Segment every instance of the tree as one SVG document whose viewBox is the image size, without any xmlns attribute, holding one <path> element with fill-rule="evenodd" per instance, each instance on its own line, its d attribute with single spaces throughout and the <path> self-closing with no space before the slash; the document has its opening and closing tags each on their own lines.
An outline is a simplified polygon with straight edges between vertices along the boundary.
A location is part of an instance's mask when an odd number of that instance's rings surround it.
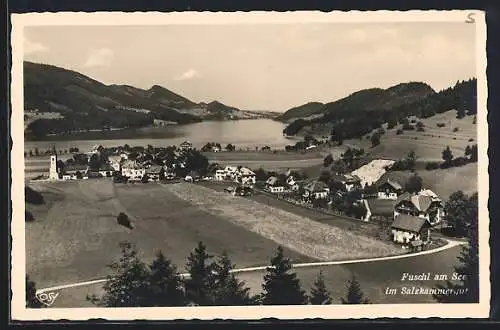
<svg viewBox="0 0 500 330">
<path fill-rule="evenodd" d="M 182 280 L 177 271 L 177 268 L 172 264 L 170 260 L 165 257 L 163 253 L 160 251 L 156 253 L 156 258 L 149 266 L 150 270 L 149 287 L 151 291 L 151 301 L 153 306 L 185 306 L 185 299 Z"/>
<path fill-rule="evenodd" d="M 310 303 L 314 305 L 322 305 L 331 304 L 332 302 L 331 294 L 330 293 L 327 289 L 324 281 L 324 277 L 322 271 L 320 271 L 316 280 L 314 283 L 314 287 L 311 290 L 310 299 Z"/>
<path fill-rule="evenodd" d="M 102 161 L 100 155 L 94 152 L 88 161 L 88 165 L 90 169 L 90 170 L 95 171 L 99 170 L 99 169 L 102 165 Z"/>
<path fill-rule="evenodd" d="M 38 156 L 39 155 L 39 151 L 37 147 L 35 147 L 35 155 Z"/>
<path fill-rule="evenodd" d="M 37 291 L 36 287 L 36 283 L 34 281 L 30 280 L 28 275 L 26 275 L 25 279 L 26 287 L 25 291 L 26 295 L 26 308 L 39 308 L 43 307 L 42 303 L 40 302 L 36 296 L 36 291 Z"/>
<path fill-rule="evenodd" d="M 149 307 L 153 305 L 151 298 L 149 284 L 149 271 L 146 265 L 139 259 L 134 245 L 128 242 L 121 242 L 120 244 L 122 255 L 118 261 L 113 263 L 109 266 L 112 270 L 112 274 L 107 276 L 107 280 L 103 287 L 104 293 L 101 298 L 94 296 L 89 296 L 86 298 L 97 306 L 110 307 Z"/>
<path fill-rule="evenodd" d="M 129 218 L 125 213 L 121 212 L 120 213 L 117 217 L 117 223 L 127 228 L 132 229 L 132 227 L 131 222 Z"/>
<path fill-rule="evenodd" d="M 267 180 L 267 174 L 265 170 L 261 167 L 260 168 L 254 171 L 256 176 L 256 180 L 259 181 L 263 181 Z"/>
<path fill-rule="evenodd" d="M 334 160 L 332 155 L 330 154 L 328 154 L 324 159 L 324 163 L 323 161 L 324 167 L 326 167 L 330 166 L 333 162 Z"/>
<path fill-rule="evenodd" d="M 447 165 L 450 164 L 453 159 L 453 155 L 452 151 L 451 151 L 449 146 L 448 145 L 444 151 L 443 149 L 442 155 L 442 159 L 443 159 L 445 164 Z"/>
<path fill-rule="evenodd" d="M 449 200 L 445 204 L 445 210 L 446 218 L 448 223 L 453 229 L 456 236 L 462 237 L 466 235 L 469 227 L 471 223 L 472 216 L 474 212 L 477 212 L 477 195 L 474 203 L 474 195 L 470 198 L 461 191 L 456 191 L 450 195 Z"/>
<path fill-rule="evenodd" d="M 199 242 L 197 247 L 190 253 L 186 267 L 190 275 L 185 281 L 186 298 L 189 303 L 193 303 L 201 306 L 214 305 L 215 301 L 215 289 L 216 289 L 214 272 L 215 268 L 215 263 L 211 261 L 212 256 L 207 253 L 206 246 L 201 242 Z"/>
<path fill-rule="evenodd" d="M 416 193 L 422 190 L 423 182 L 422 178 L 416 173 L 415 174 L 411 176 L 405 184 L 405 190 L 410 193 Z"/>
<path fill-rule="evenodd" d="M 308 301 L 305 292 L 301 289 L 300 282 L 295 272 L 290 272 L 292 265 L 289 259 L 285 258 L 283 248 L 279 245 L 276 253 L 271 260 L 271 266 L 266 268 L 266 273 L 264 276 L 262 304 L 267 305 L 295 305 L 304 304 Z"/>
<path fill-rule="evenodd" d="M 471 148 L 470 161 L 473 162 L 477 162 L 478 160 L 478 153 L 477 144 L 473 144 Z"/>
<path fill-rule="evenodd" d="M 372 148 L 373 147 L 374 147 L 380 144 L 380 134 L 381 133 L 378 132 L 374 133 L 371 137 Z"/>
<path fill-rule="evenodd" d="M 368 304 L 370 303 L 369 299 L 364 297 L 364 293 L 362 291 L 360 287 L 360 285 L 356 278 L 354 274 L 352 274 L 352 278 L 348 281 L 346 297 L 341 299 L 343 305 L 344 304 Z"/>
<path fill-rule="evenodd" d="M 245 287 L 245 282 L 238 280 L 232 272 L 234 266 L 226 252 L 224 252 L 218 259 L 214 267 L 215 273 L 215 283 L 216 287 L 215 292 L 215 305 L 222 306 L 234 306 L 249 305 L 253 303 L 253 299 L 249 295 L 250 288 Z"/>
<path fill-rule="evenodd" d="M 468 145 L 467 145 L 464 152 L 465 157 L 469 157 L 469 159 L 472 153 L 471 147 Z"/>
<path fill-rule="evenodd" d="M 141 182 L 144 183 L 148 183 L 149 181 L 149 176 L 146 174 L 145 173 L 141 179 Z"/>
<path fill-rule="evenodd" d="M 33 155 L 33 151 L 31 150 L 29 150 L 29 156 L 32 157 Z"/>
<path fill-rule="evenodd" d="M 416 161 L 417 157 L 416 154 L 414 150 L 411 150 L 408 154 L 406 159 L 407 163 L 407 168 L 414 172 L 415 169 Z"/>
<path fill-rule="evenodd" d="M 330 171 L 322 171 L 318 180 L 324 182 L 326 184 L 328 184 L 331 178 L 331 176 Z"/>
<path fill-rule="evenodd" d="M 462 247 L 461 253 L 458 257 L 459 262 L 459 266 L 455 267 L 455 273 L 462 275 L 461 280 L 456 282 L 446 281 L 446 285 L 438 285 L 436 289 L 453 290 L 454 294 L 446 294 L 446 292 L 438 292 L 432 296 L 439 302 L 444 303 L 477 303 L 479 300 L 479 256 L 478 233 L 478 218 L 477 193 L 470 197 L 469 202 L 470 203 L 469 224 L 467 231 L 468 244 Z"/>
<path fill-rule="evenodd" d="M 230 143 L 225 147 L 227 148 L 224 148 L 228 151 L 233 151 L 237 148 L 235 146 Z"/>
</svg>

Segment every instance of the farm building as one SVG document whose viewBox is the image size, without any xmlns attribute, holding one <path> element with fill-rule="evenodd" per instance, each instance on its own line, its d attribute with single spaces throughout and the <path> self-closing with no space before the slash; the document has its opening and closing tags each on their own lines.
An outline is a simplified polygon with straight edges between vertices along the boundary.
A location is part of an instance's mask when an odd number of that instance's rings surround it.
<svg viewBox="0 0 500 330">
<path fill-rule="evenodd" d="M 378 199 L 384 199 L 397 200 L 398 196 L 402 194 L 403 190 L 402 186 L 397 182 L 387 179 L 387 180 L 381 183 L 377 188 L 377 193 Z"/>
<path fill-rule="evenodd" d="M 414 216 L 404 214 L 400 214 L 395 217 L 394 221 L 391 226 L 392 237 L 394 242 L 404 244 L 408 244 L 412 241 L 417 241 L 428 242 L 430 238 L 430 226 L 426 219 Z"/>
</svg>

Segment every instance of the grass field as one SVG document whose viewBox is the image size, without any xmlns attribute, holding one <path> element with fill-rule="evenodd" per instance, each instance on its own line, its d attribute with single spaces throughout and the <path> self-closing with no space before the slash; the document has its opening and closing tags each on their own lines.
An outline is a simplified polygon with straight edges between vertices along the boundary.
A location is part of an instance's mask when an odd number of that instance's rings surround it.
<svg viewBox="0 0 500 330">
<path fill-rule="evenodd" d="M 456 111 L 452 110 L 424 119 L 416 119 L 425 125 L 425 132 L 411 131 L 405 131 L 400 136 L 395 133 L 403 125 L 398 125 L 391 130 L 387 130 L 387 124 L 382 125 L 387 132 L 381 137 L 381 144 L 373 148 L 371 146 L 371 141 L 365 137 L 361 139 L 344 140 L 344 145 L 361 148 L 365 149 L 371 157 L 376 157 L 392 159 L 398 159 L 406 157 L 409 151 L 413 149 L 420 160 L 425 161 L 442 161 L 442 152 L 448 145 L 455 156 L 463 156 L 466 145 L 471 145 L 477 143 L 477 127 L 473 122 L 473 116 L 467 116 L 461 119 L 456 119 Z M 444 123 L 445 127 L 440 128 L 436 126 L 439 123 Z M 455 127 L 459 130 L 454 132 Z"/>
<path fill-rule="evenodd" d="M 465 194 L 470 194 L 478 191 L 477 182 L 478 184 L 478 168 L 477 163 L 472 163 L 461 167 L 456 167 L 445 169 L 439 169 L 430 171 L 424 170 L 417 171 L 418 175 L 423 178 L 423 188 L 433 190 L 442 200 L 446 201 L 451 194 L 458 190 L 462 190 Z M 380 178 L 381 182 L 387 178 L 397 181 L 402 185 L 407 181 L 409 177 L 414 174 L 409 171 L 391 171 L 386 173 Z"/>
<path fill-rule="evenodd" d="M 230 222 L 256 233 L 303 255 L 320 260 L 344 260 L 375 257 L 399 254 L 403 252 L 400 248 L 388 242 L 381 241 L 370 237 L 352 233 L 347 230 L 322 223 L 286 210 L 245 198 L 235 197 L 229 194 L 198 185 L 182 184 L 178 185 L 167 185 L 168 189 L 182 199 L 187 200 L 192 204 L 212 214 L 222 216 Z"/>
<path fill-rule="evenodd" d="M 230 253 L 234 263 L 239 267 L 261 265 L 269 260 L 277 247 L 276 243 L 257 234 L 231 223 L 224 218 L 192 206 L 189 202 L 181 200 L 162 186 L 154 184 L 114 185 L 110 180 L 101 179 L 73 182 L 39 183 L 31 186 L 42 193 L 47 203 L 40 206 L 27 205 L 27 209 L 33 213 L 36 221 L 26 224 L 26 262 L 27 272 L 39 287 L 44 287 L 104 277 L 109 271 L 107 265 L 118 258 L 120 254 L 118 243 L 125 240 L 136 244 L 140 254 L 145 260 L 151 260 L 158 249 L 162 250 L 182 271 L 188 254 L 201 239 L 208 247 L 210 253 L 218 254 L 225 250 Z M 130 230 L 118 225 L 115 219 L 120 212 L 126 212 L 132 219 L 136 228 Z M 312 261 L 314 259 L 286 249 L 291 258 L 298 262 Z"/>
</svg>

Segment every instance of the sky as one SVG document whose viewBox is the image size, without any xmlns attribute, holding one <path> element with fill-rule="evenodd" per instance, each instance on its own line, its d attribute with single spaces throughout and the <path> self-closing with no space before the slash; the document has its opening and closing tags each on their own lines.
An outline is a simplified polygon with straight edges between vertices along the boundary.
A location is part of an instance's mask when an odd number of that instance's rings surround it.
<svg viewBox="0 0 500 330">
<path fill-rule="evenodd" d="M 475 77 L 475 24 L 448 22 L 411 22 L 407 23 L 336 23 L 205 25 L 121 26 L 50 26 L 26 27 L 24 31 L 24 60 L 54 65 L 77 71 L 106 84 L 124 84 L 146 89 L 158 84 L 196 102 L 209 102 L 214 100 L 246 110 L 264 110 L 281 112 L 308 102 L 331 102 L 365 88 L 387 88 L 402 82 L 424 81 L 437 91 L 453 85 L 458 81 Z"/>
</svg>

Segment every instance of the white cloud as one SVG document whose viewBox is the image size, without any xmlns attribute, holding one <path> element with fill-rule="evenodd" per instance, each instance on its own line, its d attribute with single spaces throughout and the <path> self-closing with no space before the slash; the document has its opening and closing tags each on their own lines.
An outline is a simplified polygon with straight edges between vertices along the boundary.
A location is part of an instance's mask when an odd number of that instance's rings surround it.
<svg viewBox="0 0 500 330">
<path fill-rule="evenodd" d="M 193 69 L 190 69 L 188 70 L 182 74 L 174 78 L 176 80 L 187 80 L 199 78 L 201 77 L 201 75 L 197 70 Z"/>
<path fill-rule="evenodd" d="M 102 49 L 95 50 L 89 53 L 89 55 L 85 63 L 84 62 L 84 66 L 88 67 L 109 66 L 111 63 L 114 57 L 114 53 L 111 49 L 105 48 L 100 48 Z"/>
<path fill-rule="evenodd" d="M 45 46 L 40 43 L 30 41 L 29 39 L 25 37 L 24 40 L 23 46 L 25 55 L 40 52 L 47 52 L 49 49 Z"/>
</svg>

